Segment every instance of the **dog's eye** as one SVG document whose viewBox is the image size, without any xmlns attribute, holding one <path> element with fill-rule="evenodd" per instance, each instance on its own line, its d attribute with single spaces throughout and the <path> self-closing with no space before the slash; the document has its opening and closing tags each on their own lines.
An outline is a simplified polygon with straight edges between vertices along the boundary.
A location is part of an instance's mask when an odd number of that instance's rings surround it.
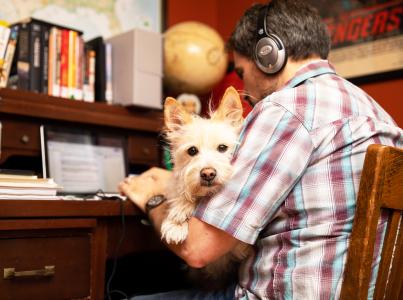
<svg viewBox="0 0 403 300">
<path fill-rule="evenodd" d="M 199 152 L 197 148 L 193 146 L 191 147 L 187 150 L 187 152 L 190 156 L 194 156 Z"/>
<path fill-rule="evenodd" d="M 222 153 L 227 151 L 228 147 L 227 145 L 221 144 L 220 144 L 217 149 L 219 152 L 223 152 Z"/>
</svg>

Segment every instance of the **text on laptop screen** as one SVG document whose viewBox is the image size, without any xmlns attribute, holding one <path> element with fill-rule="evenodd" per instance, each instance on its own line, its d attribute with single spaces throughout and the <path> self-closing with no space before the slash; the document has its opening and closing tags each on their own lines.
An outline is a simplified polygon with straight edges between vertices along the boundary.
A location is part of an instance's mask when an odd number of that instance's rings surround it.
<svg viewBox="0 0 403 300">
<path fill-rule="evenodd" d="M 43 128 L 45 155 L 44 176 L 54 179 L 59 185 L 63 186 L 63 193 L 67 194 L 88 193 L 94 193 L 100 190 L 109 193 L 117 192 L 117 184 L 124 179 L 126 175 L 125 141 L 123 137 L 116 137 L 90 132 L 76 132 L 47 126 Z"/>
</svg>

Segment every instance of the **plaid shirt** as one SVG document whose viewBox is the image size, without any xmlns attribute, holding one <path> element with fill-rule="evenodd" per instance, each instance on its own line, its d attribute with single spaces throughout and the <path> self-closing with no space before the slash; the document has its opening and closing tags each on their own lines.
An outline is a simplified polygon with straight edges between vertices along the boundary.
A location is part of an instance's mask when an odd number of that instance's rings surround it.
<svg viewBox="0 0 403 300">
<path fill-rule="evenodd" d="M 358 189 L 365 153 L 368 146 L 372 143 L 403 146 L 402 130 L 397 127 L 389 115 L 369 96 L 360 89 L 337 75 L 331 65 L 323 59 L 304 65 L 283 88 L 260 101 L 246 119 L 233 160 L 234 175 L 221 192 L 208 201 L 200 203 L 195 212 L 196 217 L 225 231 L 239 240 L 254 245 L 255 253 L 242 262 L 239 273 L 239 284 L 236 291 L 236 299 L 339 299 L 343 271 L 356 203 Z M 385 227 L 384 221 L 379 226 L 377 252 Z M 373 267 L 376 271 L 380 256 L 376 253 Z"/>
</svg>

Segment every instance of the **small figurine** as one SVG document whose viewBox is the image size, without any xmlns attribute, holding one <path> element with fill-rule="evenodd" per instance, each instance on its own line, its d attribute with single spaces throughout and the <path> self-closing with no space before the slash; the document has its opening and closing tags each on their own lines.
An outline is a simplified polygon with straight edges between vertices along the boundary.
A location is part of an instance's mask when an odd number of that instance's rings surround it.
<svg viewBox="0 0 403 300">
<path fill-rule="evenodd" d="M 177 100 L 188 113 L 193 114 L 199 115 L 201 111 L 201 103 L 199 97 L 193 94 L 181 93 L 177 98 Z"/>
</svg>

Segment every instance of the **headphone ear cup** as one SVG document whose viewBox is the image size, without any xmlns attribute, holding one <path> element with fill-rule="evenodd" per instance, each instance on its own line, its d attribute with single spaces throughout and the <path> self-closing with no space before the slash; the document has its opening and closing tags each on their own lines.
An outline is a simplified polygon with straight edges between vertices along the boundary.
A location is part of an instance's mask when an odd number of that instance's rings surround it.
<svg viewBox="0 0 403 300">
<path fill-rule="evenodd" d="M 267 74 L 274 74 L 281 70 L 284 66 L 286 61 L 286 54 L 284 46 L 280 39 L 276 35 L 271 34 L 258 40 L 255 47 L 255 60 L 256 64 L 261 71 Z"/>
</svg>

